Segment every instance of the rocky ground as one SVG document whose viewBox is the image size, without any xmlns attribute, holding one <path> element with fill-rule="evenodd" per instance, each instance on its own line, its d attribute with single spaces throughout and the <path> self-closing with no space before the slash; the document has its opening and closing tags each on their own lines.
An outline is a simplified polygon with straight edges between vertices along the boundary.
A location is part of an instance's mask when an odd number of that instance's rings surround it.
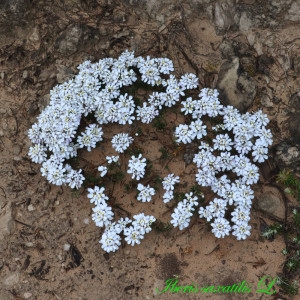
<svg viewBox="0 0 300 300">
<path fill-rule="evenodd" d="M 285 168 L 291 169 L 297 177 L 300 169 L 300 2 L 296 0 L 190 0 L 142 1 L 130 0 L 3 0 L 0 4 L 0 182 L 0 299 L 183 299 L 290 299 L 279 286 L 275 286 L 276 292 L 273 296 L 256 292 L 259 280 L 264 276 L 276 277 L 283 274 L 285 258 L 281 252 L 286 246 L 286 239 L 282 236 L 267 240 L 261 236 L 263 226 L 276 222 L 287 223 L 296 200 L 284 192 L 284 188 L 276 184 L 275 175 Z M 251 217 L 252 235 L 245 241 L 237 241 L 232 237 L 217 240 L 203 220 L 196 220 L 191 227 L 183 232 L 175 229 L 161 232 L 152 231 L 139 246 L 127 246 L 112 254 L 104 253 L 98 242 L 102 233 L 91 220 L 91 206 L 83 189 L 73 194 L 68 187 L 53 187 L 41 176 L 38 165 L 31 162 L 27 154 L 30 143 L 26 133 L 50 99 L 49 91 L 56 85 L 64 82 L 76 74 L 78 65 L 87 59 L 95 61 L 105 57 L 116 57 L 126 49 L 133 50 L 137 55 L 169 58 L 173 60 L 177 76 L 189 71 L 198 75 L 202 87 L 219 88 L 223 104 L 232 104 L 243 112 L 261 109 L 268 114 L 274 139 L 269 160 L 261 166 L 261 180 L 255 187 L 255 199 Z M 179 285 L 231 285 L 245 281 L 252 286 L 250 294 L 205 294 L 197 293 L 156 295 L 155 289 L 163 290 L 167 279 L 179 276 Z M 174 168 L 182 161 L 185 153 L 179 153 Z M 299 274 L 294 273 L 289 278 L 298 280 Z"/>
</svg>

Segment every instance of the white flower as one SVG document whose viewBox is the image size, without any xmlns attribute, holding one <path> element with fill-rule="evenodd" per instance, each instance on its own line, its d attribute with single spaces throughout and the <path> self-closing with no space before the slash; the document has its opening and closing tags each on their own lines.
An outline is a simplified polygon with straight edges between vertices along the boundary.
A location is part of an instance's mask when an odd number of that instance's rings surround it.
<svg viewBox="0 0 300 300">
<path fill-rule="evenodd" d="M 142 238 L 143 240 L 144 236 L 141 232 L 140 228 L 139 228 L 132 226 L 128 227 L 130 228 L 125 228 L 124 230 L 125 240 L 128 244 L 133 246 L 135 244 L 140 244 Z"/>
<path fill-rule="evenodd" d="M 150 202 L 152 198 L 152 197 L 155 193 L 155 192 L 154 188 L 152 188 L 148 185 L 147 187 L 142 184 L 139 183 L 137 189 L 139 190 L 139 194 L 138 195 L 137 200 L 144 202 Z"/>
<path fill-rule="evenodd" d="M 185 115 L 190 114 L 192 114 L 194 110 L 196 104 L 195 100 L 194 100 L 190 97 L 189 97 L 185 100 L 187 101 L 182 101 L 181 103 L 183 106 L 183 108 L 181 108 L 181 111 L 184 112 Z"/>
<path fill-rule="evenodd" d="M 108 168 L 104 166 L 99 166 L 98 169 L 99 173 L 100 171 L 100 176 L 103 177 L 107 174 L 108 170 Z"/>
<path fill-rule="evenodd" d="M 112 211 L 112 208 L 107 205 L 107 204 L 102 202 L 101 204 L 97 204 L 97 206 L 93 208 L 92 207 L 93 212 L 92 216 L 92 220 L 95 222 L 96 226 L 102 227 L 104 226 L 108 226 L 113 218 L 114 215 Z"/>
<path fill-rule="evenodd" d="M 229 235 L 230 229 L 231 231 L 231 226 L 230 226 L 228 221 L 225 219 L 221 217 L 220 217 L 216 219 L 215 219 L 213 223 L 211 224 L 213 228 L 212 231 L 218 239 L 219 238 L 223 238 L 226 236 L 224 235 Z"/>
<path fill-rule="evenodd" d="M 128 217 L 124 217 L 126 218 L 122 218 L 117 221 L 119 222 L 117 222 L 120 227 L 121 231 L 123 231 L 126 227 L 126 226 L 132 222 Z"/>
<path fill-rule="evenodd" d="M 192 134 L 193 138 L 201 139 L 202 137 L 207 135 L 206 127 L 207 126 L 202 124 L 204 123 L 200 120 L 195 120 L 197 121 L 192 121 L 190 125 L 189 124 L 189 129 Z"/>
<path fill-rule="evenodd" d="M 144 101 L 143 106 L 143 107 L 138 106 L 137 109 L 137 120 L 141 120 L 142 124 L 143 123 L 149 124 L 157 115 L 158 117 L 159 112 L 156 108 L 155 106 L 147 106 L 147 105 Z"/>
<path fill-rule="evenodd" d="M 187 206 L 182 202 L 179 202 L 179 203 L 176 209 L 175 207 L 174 213 L 170 216 L 172 216 L 172 220 L 169 222 L 175 227 L 177 227 L 178 226 L 180 230 L 182 230 L 187 227 L 189 226 L 190 221 L 190 217 L 193 215 L 191 211 L 191 208 Z"/>
<path fill-rule="evenodd" d="M 96 186 L 92 189 L 93 188 L 89 188 L 87 189 L 89 193 L 87 196 L 90 200 L 91 203 L 95 203 L 97 206 L 97 204 L 101 204 L 106 203 L 104 202 L 108 200 L 108 197 L 104 194 L 105 189 L 104 187 L 98 188 L 100 187 Z"/>
<path fill-rule="evenodd" d="M 156 219 L 152 216 L 145 216 L 144 213 L 139 213 L 141 214 L 135 215 L 133 217 L 134 221 L 132 223 L 133 227 L 139 229 L 140 232 L 144 235 L 145 233 L 149 233 L 152 229 L 151 227 L 152 223 L 156 221 Z"/>
<path fill-rule="evenodd" d="M 68 173 L 66 177 L 66 183 L 68 183 L 71 188 L 74 189 L 74 188 L 79 189 L 81 186 L 83 182 L 84 178 L 82 174 L 81 175 L 82 170 L 81 169 L 77 171 L 73 170 L 68 171 Z"/>
<path fill-rule="evenodd" d="M 190 73 L 182 76 L 179 82 L 179 86 L 180 85 L 185 89 L 192 89 L 197 88 L 198 84 L 198 79 L 196 75 L 191 73 Z"/>
<path fill-rule="evenodd" d="M 181 142 L 185 144 L 190 143 L 194 138 L 196 134 L 195 135 L 194 130 L 192 131 L 189 127 L 188 125 L 184 124 L 180 124 L 180 125 L 176 127 L 175 134 L 176 140 L 178 143 Z"/>
<path fill-rule="evenodd" d="M 236 236 L 238 241 L 242 239 L 244 240 L 248 237 L 246 236 L 250 236 L 251 225 L 250 227 L 245 221 L 244 223 L 240 223 L 236 225 L 233 225 L 232 229 L 233 229 L 232 235 Z"/>
<path fill-rule="evenodd" d="M 112 141 L 112 145 L 115 150 L 120 153 L 123 153 L 129 146 L 133 141 L 133 138 L 131 137 L 126 133 L 121 133 L 114 136 L 113 135 Z"/>
<path fill-rule="evenodd" d="M 119 158 L 119 156 L 106 156 L 106 159 L 108 163 L 109 164 L 118 162 Z"/>
<path fill-rule="evenodd" d="M 106 229 L 103 234 L 101 240 L 99 241 L 102 245 L 103 250 L 107 252 L 114 252 L 119 249 L 119 248 L 121 244 L 121 238 L 118 233 L 118 232 L 113 229 L 108 230 Z"/>
<path fill-rule="evenodd" d="M 64 184 L 67 180 L 66 169 L 64 168 L 62 163 L 58 164 L 54 164 L 52 168 L 48 170 L 48 174 L 47 178 L 49 181 L 49 182 L 59 186 L 60 185 Z"/>
<path fill-rule="evenodd" d="M 29 148 L 29 152 L 28 154 L 32 160 L 32 161 L 37 163 L 41 163 L 45 161 L 47 156 L 45 152 L 47 148 L 39 144 L 37 144 L 34 146 Z"/>
<path fill-rule="evenodd" d="M 210 204 L 205 208 L 210 211 L 213 217 L 219 218 L 223 218 L 225 214 L 225 210 L 227 202 L 227 201 L 222 199 L 216 198 L 214 200 L 210 202 Z"/>
<path fill-rule="evenodd" d="M 228 134 L 218 134 L 214 140 L 213 139 L 214 145 L 214 149 L 230 151 L 232 147 L 231 148 L 232 142 Z"/>
<path fill-rule="evenodd" d="M 206 218 L 208 222 L 213 218 L 212 212 L 208 209 L 204 209 L 203 207 L 200 207 L 198 212 L 201 219 L 202 218 Z"/>
<path fill-rule="evenodd" d="M 179 183 L 179 176 L 175 176 L 174 174 L 170 174 L 166 176 L 162 182 L 163 186 L 163 188 L 167 191 L 174 190 L 174 185 L 177 183 Z"/>
<path fill-rule="evenodd" d="M 163 201 L 164 203 L 168 203 L 170 201 L 174 198 L 174 195 L 172 190 L 168 190 L 170 191 L 166 191 L 163 196 Z"/>
<path fill-rule="evenodd" d="M 144 177 L 146 164 L 146 159 L 144 158 L 142 158 L 142 154 L 138 154 L 140 155 L 138 157 L 132 156 L 128 163 L 129 170 L 128 168 L 127 173 L 132 174 L 132 179 L 140 180 L 140 179 Z"/>
<path fill-rule="evenodd" d="M 232 219 L 231 220 L 236 224 L 242 224 L 247 223 L 250 219 L 250 210 L 241 206 L 239 206 L 235 208 L 235 210 L 230 214 L 232 215 Z"/>
</svg>

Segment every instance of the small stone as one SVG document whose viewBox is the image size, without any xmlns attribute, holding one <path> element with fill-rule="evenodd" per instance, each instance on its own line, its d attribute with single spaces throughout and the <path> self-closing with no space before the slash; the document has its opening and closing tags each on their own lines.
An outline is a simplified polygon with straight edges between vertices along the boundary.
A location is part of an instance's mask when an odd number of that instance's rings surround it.
<svg viewBox="0 0 300 300">
<path fill-rule="evenodd" d="M 24 296 L 25 299 L 29 299 L 32 295 L 31 293 L 27 292 L 26 293 L 25 291 Z"/>
<path fill-rule="evenodd" d="M 35 210 L 35 207 L 31 204 L 27 206 L 29 207 L 27 208 L 29 212 L 30 211 L 31 212 Z"/>
<path fill-rule="evenodd" d="M 70 250 L 71 245 L 69 244 L 64 244 L 63 249 L 65 250 L 63 251 L 67 251 L 66 252 Z"/>
<path fill-rule="evenodd" d="M 83 223 L 87 225 L 91 223 L 90 222 L 89 218 L 85 218 L 83 221 Z"/>
<path fill-rule="evenodd" d="M 6 201 L 4 197 L 0 196 L 0 202 L 2 209 L 0 209 L 0 240 L 3 240 L 5 236 L 11 234 L 14 228 L 14 222 L 12 218 L 12 210 L 11 203 L 9 202 L 5 204 L 5 200 Z"/>
<path fill-rule="evenodd" d="M 33 248 L 34 247 L 34 243 L 32 242 L 29 242 L 25 243 L 25 246 L 29 248 Z"/>
<path fill-rule="evenodd" d="M 251 28 L 252 24 L 252 22 L 250 16 L 246 13 L 248 12 L 242 12 L 239 23 L 239 28 L 241 32 L 245 32 L 249 30 Z"/>
<path fill-rule="evenodd" d="M 43 209 L 47 209 L 48 208 L 50 203 L 49 199 L 45 199 L 43 203 Z"/>
<path fill-rule="evenodd" d="M 25 79 L 28 78 L 29 74 L 27 70 L 24 70 L 23 73 L 22 77 Z"/>
<path fill-rule="evenodd" d="M 19 155 L 21 152 L 21 147 L 18 145 L 14 145 L 12 149 L 12 153 L 15 155 Z"/>
<path fill-rule="evenodd" d="M 20 273 L 13 273 L 9 275 L 3 280 L 5 281 L 3 281 L 6 286 L 16 286 L 18 284 L 20 275 L 18 274 Z"/>
</svg>

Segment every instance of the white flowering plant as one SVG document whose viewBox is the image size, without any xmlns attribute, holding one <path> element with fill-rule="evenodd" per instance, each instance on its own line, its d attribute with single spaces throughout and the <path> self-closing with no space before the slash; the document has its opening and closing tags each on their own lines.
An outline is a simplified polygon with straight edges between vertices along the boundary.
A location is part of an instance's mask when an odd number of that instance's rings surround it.
<svg viewBox="0 0 300 300">
<path fill-rule="evenodd" d="M 28 153 L 32 161 L 41 165 L 41 173 L 51 183 L 58 185 L 68 185 L 73 189 L 78 189 L 83 185 L 85 178 L 85 170 L 72 168 L 70 160 L 82 149 L 90 151 L 105 141 L 105 129 L 107 124 L 119 124 L 125 128 L 111 137 L 111 146 L 116 155 L 106 156 L 106 161 L 97 167 L 101 181 L 108 175 L 112 166 L 119 167 L 128 159 L 127 173 L 136 181 L 142 181 L 147 174 L 148 158 L 141 153 L 136 153 L 128 157 L 128 150 L 135 147 L 135 140 L 138 135 L 131 136 L 136 123 L 148 124 L 160 116 L 163 110 L 173 107 L 179 107 L 185 121 L 175 127 L 173 138 L 176 145 L 193 143 L 197 145 L 197 150 L 192 157 L 197 171 L 194 180 L 199 187 L 210 188 L 215 197 L 203 203 L 203 193 L 186 192 L 171 214 L 171 224 L 181 230 L 189 226 L 191 218 L 196 214 L 210 222 L 215 237 L 222 238 L 232 233 L 239 240 L 247 238 L 250 234 L 250 211 L 254 195 L 251 185 L 257 183 L 259 178 L 259 167 L 254 163 L 261 163 L 268 158 L 268 148 L 272 143 L 272 133 L 266 126 L 269 121 L 266 115 L 261 111 L 242 114 L 233 106 L 224 106 L 219 102 L 217 90 L 202 88 L 195 100 L 191 95 L 198 87 L 198 78 L 193 74 L 184 74 L 178 79 L 172 73 L 174 69 L 172 61 L 166 58 L 135 57 L 133 52 L 124 51 L 118 59 L 104 58 L 95 63 L 86 61 L 78 67 L 79 73 L 72 79 L 51 89 L 51 102 L 38 117 L 37 121 L 27 133 L 32 143 Z M 106 252 L 115 251 L 121 246 L 121 236 L 130 245 L 139 244 L 146 233 L 150 232 L 157 219 L 153 216 L 147 216 L 142 213 L 117 220 L 110 204 L 110 198 L 106 195 L 104 186 L 95 186 L 87 189 L 90 202 L 95 205 L 92 210 L 92 218 L 97 227 L 105 227 L 100 243 Z M 163 195 L 161 200 L 166 204 L 174 199 L 174 192 L 176 185 L 180 184 L 180 176 L 170 172 L 162 180 Z M 137 200 L 145 203 L 160 195 L 155 188 L 147 183 L 138 182 L 137 187 Z M 130 92 L 129 86 L 141 84 L 151 91 L 141 104 Z"/>
</svg>

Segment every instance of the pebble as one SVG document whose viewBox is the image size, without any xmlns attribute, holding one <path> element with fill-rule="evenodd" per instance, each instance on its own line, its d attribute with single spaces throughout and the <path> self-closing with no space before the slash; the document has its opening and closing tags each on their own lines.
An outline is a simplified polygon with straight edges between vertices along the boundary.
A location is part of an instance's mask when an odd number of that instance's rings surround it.
<svg viewBox="0 0 300 300">
<path fill-rule="evenodd" d="M 30 212 L 35 210 L 35 207 L 31 204 L 29 205 L 28 206 L 28 211 L 30 211 Z"/>
<path fill-rule="evenodd" d="M 83 223 L 87 225 L 91 223 L 90 222 L 89 218 L 85 218 L 83 221 Z"/>
<path fill-rule="evenodd" d="M 29 299 L 32 295 L 31 293 L 27 292 L 26 293 L 25 291 L 24 296 L 25 299 Z"/>
<path fill-rule="evenodd" d="M 70 244 L 64 244 L 63 248 L 65 252 L 66 251 L 69 251 L 71 246 Z"/>
<path fill-rule="evenodd" d="M 14 155 L 18 156 L 21 152 L 21 147 L 19 145 L 15 145 L 12 147 L 12 151 Z"/>
<path fill-rule="evenodd" d="M 23 75 L 22 75 L 24 79 L 28 78 L 29 73 L 28 72 L 27 70 L 24 70 Z"/>
<path fill-rule="evenodd" d="M 47 209 L 48 208 L 50 203 L 49 199 L 45 199 L 43 203 L 43 209 Z"/>
</svg>

